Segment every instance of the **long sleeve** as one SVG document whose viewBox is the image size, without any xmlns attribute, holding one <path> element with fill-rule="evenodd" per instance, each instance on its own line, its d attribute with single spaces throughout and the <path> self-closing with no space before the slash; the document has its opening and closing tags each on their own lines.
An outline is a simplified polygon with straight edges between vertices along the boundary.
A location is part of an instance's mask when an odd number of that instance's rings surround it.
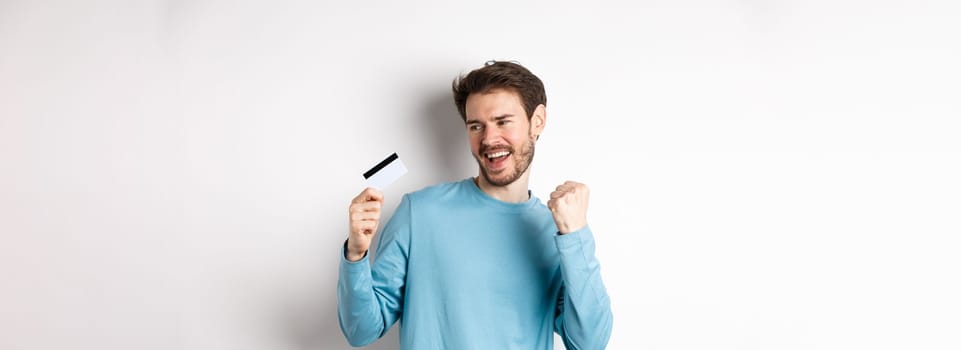
<svg viewBox="0 0 961 350">
<path fill-rule="evenodd" d="M 556 332 L 561 336 L 567 349 L 588 350 L 605 348 L 611 334 L 613 318 L 610 306 L 610 300 L 603 283 L 600 272 L 600 265 L 594 253 L 595 245 L 591 230 L 586 226 L 580 230 L 555 237 L 555 241 L 560 254 L 563 285 L 558 301 L 554 327 Z"/>
<path fill-rule="evenodd" d="M 382 337 L 400 317 L 403 309 L 405 285 L 410 238 L 411 209 L 409 197 L 405 195 L 394 214 L 384 227 L 378 239 L 376 255 L 372 266 L 369 262 L 370 253 L 358 262 L 347 261 L 342 250 L 337 292 L 338 300 L 338 315 L 340 326 L 349 344 L 356 347 L 367 345 Z"/>
</svg>

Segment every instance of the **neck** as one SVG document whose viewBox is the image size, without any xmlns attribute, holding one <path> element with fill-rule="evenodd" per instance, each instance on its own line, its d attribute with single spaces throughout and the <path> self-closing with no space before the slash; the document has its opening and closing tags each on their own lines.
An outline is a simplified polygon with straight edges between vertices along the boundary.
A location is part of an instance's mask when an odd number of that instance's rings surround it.
<svg viewBox="0 0 961 350">
<path fill-rule="evenodd" d="M 525 171 L 522 176 L 512 183 L 505 186 L 498 186 L 491 184 L 481 175 L 475 176 L 474 181 L 481 190 L 488 195 L 503 202 L 514 203 L 520 203 L 528 201 L 530 198 L 528 191 L 528 182 L 529 172 Z"/>
</svg>

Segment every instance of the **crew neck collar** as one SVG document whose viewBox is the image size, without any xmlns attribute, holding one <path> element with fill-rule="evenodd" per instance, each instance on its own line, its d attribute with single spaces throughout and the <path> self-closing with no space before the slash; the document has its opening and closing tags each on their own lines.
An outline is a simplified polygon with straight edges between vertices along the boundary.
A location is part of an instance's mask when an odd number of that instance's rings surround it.
<svg viewBox="0 0 961 350">
<path fill-rule="evenodd" d="M 500 209 L 509 210 L 517 210 L 526 209 L 534 206 L 538 202 L 537 198 L 533 196 L 530 190 L 527 191 L 529 198 L 526 202 L 512 203 L 502 201 L 491 196 L 479 188 L 475 182 L 473 177 L 470 177 L 462 181 L 463 185 L 469 188 L 469 192 L 486 204 L 493 206 Z"/>
</svg>

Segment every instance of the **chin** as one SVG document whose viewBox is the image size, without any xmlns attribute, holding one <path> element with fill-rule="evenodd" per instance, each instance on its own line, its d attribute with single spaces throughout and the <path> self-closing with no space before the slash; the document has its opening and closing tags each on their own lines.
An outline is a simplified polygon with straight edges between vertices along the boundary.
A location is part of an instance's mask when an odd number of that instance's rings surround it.
<svg viewBox="0 0 961 350">
<path fill-rule="evenodd" d="M 475 160 L 477 161 L 481 175 L 487 183 L 493 186 L 502 187 L 510 185 L 520 179 L 522 174 L 517 172 L 516 166 L 517 158 L 512 158 L 508 164 L 497 173 L 492 173 L 485 163 L 485 160 L 475 154 Z"/>
<path fill-rule="evenodd" d="M 491 185 L 503 187 L 512 184 L 520 178 L 516 174 L 504 172 L 496 175 L 492 175 L 484 168 L 483 175 L 486 181 Z"/>
</svg>

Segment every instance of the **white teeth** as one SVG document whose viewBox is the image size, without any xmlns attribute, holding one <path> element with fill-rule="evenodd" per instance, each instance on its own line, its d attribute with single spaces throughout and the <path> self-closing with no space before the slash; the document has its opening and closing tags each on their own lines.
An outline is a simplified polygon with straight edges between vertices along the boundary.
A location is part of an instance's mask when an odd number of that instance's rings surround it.
<svg viewBox="0 0 961 350">
<path fill-rule="evenodd" d="M 493 154 L 488 154 L 487 157 L 491 159 L 502 157 L 507 155 L 511 152 L 505 151 L 500 151 L 502 152 L 491 153 Z"/>
</svg>

